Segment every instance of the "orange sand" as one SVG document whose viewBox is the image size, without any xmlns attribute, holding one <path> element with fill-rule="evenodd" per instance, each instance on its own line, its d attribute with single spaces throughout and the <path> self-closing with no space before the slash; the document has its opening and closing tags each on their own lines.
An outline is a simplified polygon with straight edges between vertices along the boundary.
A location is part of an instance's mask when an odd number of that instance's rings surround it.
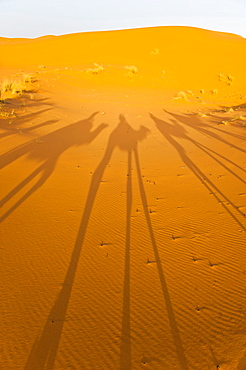
<svg viewBox="0 0 246 370">
<path fill-rule="evenodd" d="M 78 34 L 55 37 L 49 36 L 33 40 L 0 39 L 0 80 L 21 78 L 24 73 L 32 73 L 36 80 L 32 93 L 20 98 L 7 98 L 3 108 L 9 112 L 14 109 L 17 117 L 0 117 L 1 155 L 1 311 L 2 315 L 0 336 L 1 350 L 0 368 L 6 370 L 76 369 L 105 370 L 151 369 L 174 370 L 207 369 L 246 370 L 246 262 L 245 258 L 246 168 L 245 146 L 246 88 L 246 40 L 238 36 L 185 27 L 161 27 L 134 30 Z M 104 66 L 103 72 L 92 73 L 97 67 L 93 63 Z"/>
</svg>

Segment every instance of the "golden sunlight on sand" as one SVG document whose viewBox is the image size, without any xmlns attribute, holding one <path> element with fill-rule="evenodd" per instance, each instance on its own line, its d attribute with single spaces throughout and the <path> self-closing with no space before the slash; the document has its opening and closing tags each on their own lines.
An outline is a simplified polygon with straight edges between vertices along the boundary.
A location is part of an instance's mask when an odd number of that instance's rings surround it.
<svg viewBox="0 0 246 370">
<path fill-rule="evenodd" d="M 246 134 L 246 40 L 239 36 L 186 27 L 159 27 L 133 30 L 75 34 L 56 37 L 48 36 L 36 39 L 0 39 L 0 71 L 1 93 L 0 99 L 1 173 L 1 297 L 2 327 L 0 333 L 1 352 L 0 367 L 5 370 L 119 369 L 188 370 L 218 369 L 231 370 L 246 370 L 246 261 L 245 242 L 246 186 Z"/>
</svg>

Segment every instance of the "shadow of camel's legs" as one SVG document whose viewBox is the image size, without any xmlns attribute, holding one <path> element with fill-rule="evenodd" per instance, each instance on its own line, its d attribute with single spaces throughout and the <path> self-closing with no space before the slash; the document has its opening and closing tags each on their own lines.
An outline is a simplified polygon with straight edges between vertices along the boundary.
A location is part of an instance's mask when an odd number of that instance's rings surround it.
<svg viewBox="0 0 246 370">
<path fill-rule="evenodd" d="M 128 151 L 128 161 L 127 184 L 127 193 L 126 216 L 126 231 L 125 254 L 125 266 L 123 298 L 123 306 L 122 329 L 121 339 L 120 354 L 120 370 L 131 370 L 131 339 L 130 330 L 131 332 L 130 323 L 130 244 L 131 240 L 130 227 L 131 216 L 132 198 L 132 178 L 131 174 L 132 170 L 132 155 L 131 151 Z"/>
<path fill-rule="evenodd" d="M 218 128 L 213 125 L 211 125 L 203 123 L 202 124 L 200 120 L 195 120 L 193 124 L 191 118 L 190 118 L 180 115 L 172 113 L 164 109 L 164 111 L 170 115 L 178 122 L 180 122 L 186 126 L 188 126 L 204 135 L 205 135 L 221 142 L 227 145 L 231 148 L 231 147 L 241 152 L 246 153 L 246 150 L 239 147 L 230 142 L 225 139 L 224 139 L 216 133 L 212 131 L 215 130 L 223 134 L 224 135 L 228 135 L 240 139 L 244 140 L 244 137 L 240 135 L 234 134 L 230 132 L 225 131 Z M 175 122 L 174 119 L 173 122 Z"/>
<path fill-rule="evenodd" d="M 110 146 L 106 151 L 105 155 L 94 173 L 91 182 L 84 210 L 69 265 L 63 284 L 62 288 L 52 308 L 51 309 L 42 332 L 40 336 L 36 340 L 29 355 L 25 368 L 25 370 L 52 370 L 55 362 L 57 352 L 69 302 L 70 297 L 77 269 L 85 235 L 93 206 L 104 172 L 113 150 Z"/>
<path fill-rule="evenodd" d="M 179 155 L 182 160 L 198 179 L 207 189 L 213 196 L 222 206 L 225 210 L 235 221 L 241 228 L 243 231 L 245 228 L 240 220 L 236 217 L 225 203 L 226 202 L 234 208 L 237 213 L 245 219 L 245 214 L 213 183 L 187 155 L 185 150 L 183 146 L 177 141 L 172 137 L 175 136 L 188 140 L 196 145 L 199 144 L 198 143 L 189 138 L 183 128 L 175 121 L 174 121 L 172 125 L 151 115 L 151 117 L 154 121 L 157 127 L 162 134 L 167 140 L 177 151 Z M 203 145 L 203 149 L 206 153 L 206 151 Z M 200 145 L 199 147 L 201 150 L 202 148 Z M 172 131 L 169 130 L 172 128 Z"/>
<path fill-rule="evenodd" d="M 193 142 L 197 143 L 195 144 L 200 146 L 198 147 L 202 147 L 206 150 L 216 155 L 224 160 L 229 163 L 241 170 L 241 171 L 246 172 L 246 171 L 243 167 L 239 166 L 239 165 L 228 158 L 227 158 L 221 154 L 216 152 L 210 148 L 209 148 L 204 145 L 200 143 L 198 143 L 194 141 Z"/>
<path fill-rule="evenodd" d="M 2 222 L 13 212 L 27 199 L 37 190 L 42 186 L 52 173 L 54 168 L 54 164 L 53 163 L 48 165 L 45 163 L 40 166 L 30 175 L 25 179 L 18 185 L 8 194 L 3 198 L 0 204 L 3 205 L 22 189 L 25 186 L 40 173 L 42 173 L 41 177 L 26 193 L 3 215 L 0 218 L 0 222 Z"/>
<path fill-rule="evenodd" d="M 246 172 L 246 171 L 242 169 L 242 168 L 218 153 L 217 153 L 203 145 L 199 143 L 192 139 L 189 139 L 192 143 L 200 149 L 210 157 L 222 167 L 230 173 L 239 180 L 245 184 L 245 181 L 238 175 L 232 170 L 223 163 L 213 155 L 210 153 L 212 153 L 222 158 L 240 169 L 245 172 Z"/>
<path fill-rule="evenodd" d="M 166 281 L 161 262 L 158 249 L 155 238 L 154 233 L 152 226 L 147 204 L 147 199 L 142 179 L 139 158 L 137 149 L 134 151 L 136 164 L 137 174 L 142 202 L 146 220 L 148 227 L 151 240 L 155 257 L 158 272 L 162 290 L 165 302 L 170 326 L 174 344 L 176 351 L 180 367 L 183 370 L 188 370 L 188 366 L 179 332 L 178 326 L 176 321 L 175 314 L 173 309 L 171 300 Z"/>
<path fill-rule="evenodd" d="M 187 166 L 195 175 L 200 181 L 209 191 L 214 197 L 222 206 L 226 211 L 237 223 L 242 229 L 243 230 L 245 230 L 245 227 L 224 203 L 219 197 L 220 196 L 228 203 L 232 205 L 235 210 L 243 217 L 245 217 L 244 213 L 238 209 L 222 191 L 199 169 L 196 165 L 186 154 L 184 150 L 181 151 L 183 152 L 179 151 L 179 153 L 183 161 Z M 214 193 L 217 192 L 217 194 Z"/>
<path fill-rule="evenodd" d="M 12 190 L 0 201 L 0 207 L 1 207 L 6 203 L 26 185 L 35 177 L 43 170 L 43 164 L 40 166 L 35 170 L 27 177 L 21 182 Z"/>
<path fill-rule="evenodd" d="M 69 299 L 69 296 L 63 296 L 64 292 L 61 292 L 52 309 L 49 314 L 41 336 L 37 338 L 34 343 L 26 364 L 24 370 L 52 370 L 54 366 L 55 361 L 63 326 L 65 320 L 66 310 L 64 310 L 67 304 L 67 299 Z M 61 295 L 64 299 L 60 299 Z M 64 291 L 64 287 L 62 290 Z"/>
</svg>

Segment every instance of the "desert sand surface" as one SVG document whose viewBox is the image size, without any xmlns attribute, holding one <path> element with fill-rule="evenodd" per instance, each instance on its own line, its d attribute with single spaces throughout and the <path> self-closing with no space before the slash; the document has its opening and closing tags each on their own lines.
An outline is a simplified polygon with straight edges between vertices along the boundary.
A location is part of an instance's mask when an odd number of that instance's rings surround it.
<svg viewBox="0 0 246 370">
<path fill-rule="evenodd" d="M 112 370 L 148 369 L 159 370 L 204 370 L 209 369 L 246 370 L 246 255 L 245 247 L 246 179 L 246 40 L 239 36 L 186 27 L 158 27 L 142 29 L 73 34 L 61 36 L 48 36 L 35 39 L 0 39 L 0 80 L 2 87 L 0 125 L 1 147 L 0 159 L 1 169 L 1 320 L 0 341 L 1 345 L 0 368 L 6 370 L 61 370 L 65 369 Z M 3 88 L 7 80 L 14 85 L 26 81 L 22 94 Z"/>
</svg>

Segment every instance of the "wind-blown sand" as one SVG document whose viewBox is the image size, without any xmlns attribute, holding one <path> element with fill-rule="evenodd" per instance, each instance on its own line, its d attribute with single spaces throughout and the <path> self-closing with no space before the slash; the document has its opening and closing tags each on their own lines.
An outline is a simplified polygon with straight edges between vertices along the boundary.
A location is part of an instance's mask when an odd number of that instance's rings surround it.
<svg viewBox="0 0 246 370">
<path fill-rule="evenodd" d="M 1 351 L 0 368 L 8 370 L 75 369 L 106 370 L 151 369 L 174 370 L 207 369 L 246 370 L 246 262 L 245 258 L 246 168 L 245 144 L 246 102 L 246 40 L 238 36 L 185 27 L 161 27 L 121 31 L 90 33 L 45 37 L 37 39 L 0 39 L 0 81 L 21 79 L 24 73 L 31 73 L 36 81 L 29 84 L 31 92 L 19 98 L 7 97 L 1 109 L 8 115 L 0 117 L 1 155 L 1 311 L 2 315 L 0 335 Z"/>
</svg>

